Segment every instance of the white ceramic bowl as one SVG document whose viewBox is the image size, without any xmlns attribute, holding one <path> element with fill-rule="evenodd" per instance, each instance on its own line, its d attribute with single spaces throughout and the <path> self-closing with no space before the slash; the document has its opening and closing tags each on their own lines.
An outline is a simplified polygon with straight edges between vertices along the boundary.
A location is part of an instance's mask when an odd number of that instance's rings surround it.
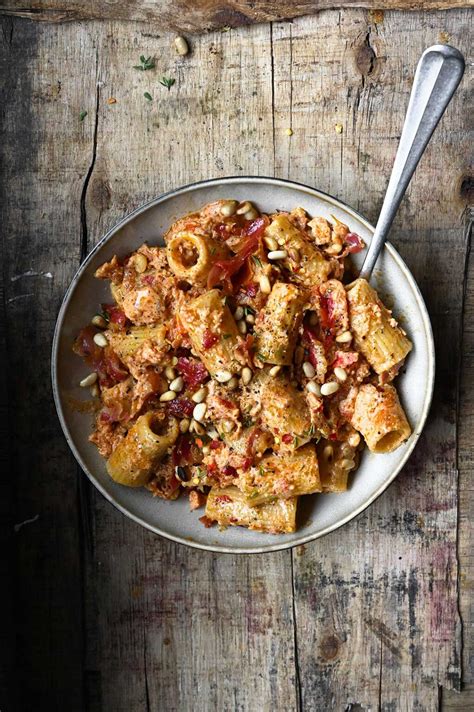
<svg viewBox="0 0 474 712">
<path fill-rule="evenodd" d="M 434 378 L 434 348 L 431 326 L 425 305 L 414 278 L 392 245 L 387 245 L 377 264 L 372 281 L 383 297 L 394 305 L 394 313 L 401 321 L 414 345 L 397 385 L 413 431 L 411 438 L 393 453 L 377 455 L 364 451 L 359 469 L 350 478 L 349 491 L 339 494 L 305 496 L 300 502 L 298 530 L 292 534 L 268 535 L 233 526 L 221 532 L 215 527 L 207 529 L 199 521 L 202 509 L 190 513 L 187 496 L 171 502 L 155 498 L 145 489 L 131 489 L 114 483 L 107 474 L 104 461 L 88 439 L 92 424 L 91 416 L 79 412 L 70 405 L 71 399 L 84 400 L 89 396 L 77 384 L 87 373 L 87 368 L 71 349 L 76 333 L 86 324 L 101 302 L 111 301 L 108 284 L 93 277 L 95 269 L 115 254 L 124 255 L 136 249 L 146 240 L 151 244 L 162 244 L 161 235 L 175 219 L 216 199 L 251 199 L 264 213 L 303 206 L 311 215 L 336 216 L 369 243 L 374 228 L 355 211 L 330 196 L 306 186 L 282 180 L 258 177 L 236 177 L 202 182 L 184 187 L 164 195 L 133 212 L 112 229 L 91 252 L 76 274 L 65 296 L 58 318 L 53 341 L 52 378 L 55 403 L 64 433 L 72 451 L 85 473 L 106 498 L 126 515 L 151 530 L 172 540 L 198 548 L 229 553 L 258 553 L 287 548 L 313 540 L 343 525 L 362 511 L 387 488 L 408 459 L 422 431 L 431 401 Z M 360 268 L 363 252 L 353 257 Z"/>
</svg>

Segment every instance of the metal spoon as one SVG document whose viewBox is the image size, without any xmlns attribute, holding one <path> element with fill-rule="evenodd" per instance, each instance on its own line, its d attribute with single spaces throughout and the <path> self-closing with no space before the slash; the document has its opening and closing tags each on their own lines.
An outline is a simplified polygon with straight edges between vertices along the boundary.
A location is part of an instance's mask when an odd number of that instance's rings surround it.
<svg viewBox="0 0 474 712">
<path fill-rule="evenodd" d="M 369 279 L 378 257 L 383 247 L 392 223 L 401 201 L 418 163 L 437 125 L 449 103 L 464 73 L 465 63 L 463 55 L 456 49 L 448 45 L 435 45 L 425 50 L 421 57 L 416 71 L 404 125 L 391 176 L 373 237 L 360 273 L 360 277 Z"/>
</svg>

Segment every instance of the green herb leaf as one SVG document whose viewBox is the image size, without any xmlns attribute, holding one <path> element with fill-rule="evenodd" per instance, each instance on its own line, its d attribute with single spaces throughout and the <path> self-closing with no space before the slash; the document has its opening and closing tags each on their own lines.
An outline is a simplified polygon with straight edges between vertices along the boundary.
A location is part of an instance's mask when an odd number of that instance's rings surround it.
<svg viewBox="0 0 474 712">
<path fill-rule="evenodd" d="M 167 88 L 170 92 L 170 88 L 175 84 L 176 80 L 173 78 L 168 78 L 163 76 L 160 80 L 160 84 Z"/>
<path fill-rule="evenodd" d="M 88 114 L 88 112 L 84 110 L 80 112 L 79 118 L 81 122 L 83 121 Z"/>
<path fill-rule="evenodd" d="M 265 356 L 263 354 L 259 353 L 257 353 L 256 356 L 260 361 L 265 362 L 266 360 Z"/>
<path fill-rule="evenodd" d="M 225 333 L 222 336 L 222 338 L 226 340 L 230 338 L 231 338 L 231 334 Z"/>
<path fill-rule="evenodd" d="M 152 69 L 156 66 L 155 65 L 153 58 L 151 56 L 147 57 L 141 54 L 140 59 L 140 65 L 134 65 L 133 69 L 134 68 L 140 71 L 144 71 Z"/>
<path fill-rule="evenodd" d="M 152 102 L 153 100 L 153 99 L 149 92 L 145 92 L 144 95 L 144 96 L 148 101 Z"/>
<path fill-rule="evenodd" d="M 259 257 L 255 255 L 252 255 L 252 259 L 259 268 L 263 268 L 262 262 L 261 261 Z"/>
</svg>

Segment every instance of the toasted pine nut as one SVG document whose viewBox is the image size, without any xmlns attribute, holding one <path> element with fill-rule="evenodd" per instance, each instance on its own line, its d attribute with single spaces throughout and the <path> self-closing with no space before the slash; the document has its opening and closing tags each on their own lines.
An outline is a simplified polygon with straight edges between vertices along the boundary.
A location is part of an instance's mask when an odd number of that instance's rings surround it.
<svg viewBox="0 0 474 712">
<path fill-rule="evenodd" d="M 255 322 L 255 317 L 253 314 L 249 313 L 248 313 L 245 318 L 247 323 L 253 325 Z"/>
<path fill-rule="evenodd" d="M 251 209 L 247 211 L 244 215 L 244 218 L 247 220 L 254 220 L 258 217 L 258 213 L 255 208 L 251 208 Z"/>
<path fill-rule="evenodd" d="M 96 372 L 92 372 L 87 376 L 79 382 L 80 387 L 84 387 L 83 388 L 91 386 L 96 383 L 98 377 Z"/>
<path fill-rule="evenodd" d="M 339 383 L 332 381 L 333 382 L 328 382 L 324 383 L 321 387 L 321 394 L 324 396 L 328 396 L 333 394 L 337 392 L 338 391 L 340 386 Z"/>
<path fill-rule="evenodd" d="M 221 214 L 225 217 L 229 217 L 235 214 L 235 212 L 237 208 L 238 202 L 234 200 L 228 200 L 221 206 L 220 210 Z"/>
<path fill-rule="evenodd" d="M 92 318 L 91 322 L 94 326 L 105 329 L 106 327 L 107 329 L 107 322 L 103 316 L 101 315 L 96 315 Z"/>
<path fill-rule="evenodd" d="M 238 329 L 241 334 L 246 334 L 247 332 L 247 325 L 245 321 L 243 320 L 241 320 L 237 322 L 237 325 Z"/>
<path fill-rule="evenodd" d="M 311 362 L 307 361 L 305 362 L 304 362 L 302 367 L 304 373 L 307 378 L 312 378 L 315 376 L 316 372 L 314 367 Z"/>
<path fill-rule="evenodd" d="M 279 365 L 275 365 L 270 369 L 269 374 L 273 377 L 277 375 L 280 371 L 281 370 L 281 366 Z"/>
<path fill-rule="evenodd" d="M 341 466 L 344 470 L 348 470 L 353 469 L 353 468 L 355 464 L 353 460 L 349 459 L 343 459 L 341 462 Z"/>
<path fill-rule="evenodd" d="M 176 377 L 176 372 L 172 367 L 168 366 L 165 370 L 165 375 L 167 379 L 171 381 L 175 379 Z"/>
<path fill-rule="evenodd" d="M 332 445 L 326 445 L 323 450 L 323 457 L 328 461 L 332 459 L 334 452 Z"/>
<path fill-rule="evenodd" d="M 181 36 L 179 36 L 175 38 L 174 43 L 177 54 L 183 56 L 187 55 L 189 51 L 189 47 L 187 42 L 185 38 Z"/>
<path fill-rule="evenodd" d="M 184 386 L 184 381 L 182 377 L 183 376 L 179 376 L 176 378 L 170 383 L 169 388 L 171 391 L 178 392 L 182 391 L 182 390 Z"/>
<path fill-rule="evenodd" d="M 171 360 L 172 365 L 175 366 L 178 364 L 178 358 L 175 356 L 173 356 Z"/>
<path fill-rule="evenodd" d="M 233 390 L 234 389 L 238 387 L 239 383 L 237 378 L 236 377 L 232 377 L 227 383 L 227 387 Z"/>
<path fill-rule="evenodd" d="M 313 394 L 319 397 L 321 394 L 321 389 L 319 385 L 314 381 L 309 381 L 306 386 L 307 390 Z"/>
<path fill-rule="evenodd" d="M 263 240 L 268 249 L 274 251 L 278 249 L 278 243 L 276 239 L 271 236 L 267 236 L 263 238 Z"/>
<path fill-rule="evenodd" d="M 234 422 L 230 420 L 224 420 L 222 424 L 224 431 L 224 432 L 229 433 L 234 429 Z"/>
<path fill-rule="evenodd" d="M 244 385 L 248 385 L 252 379 L 253 375 L 253 374 L 252 370 L 248 367 L 244 367 L 242 370 L 241 374 L 241 378 Z"/>
<path fill-rule="evenodd" d="M 196 405 L 193 410 L 193 418 L 198 422 L 202 422 L 202 421 L 205 417 L 207 409 L 207 404 L 203 402 L 201 402 Z"/>
<path fill-rule="evenodd" d="M 96 345 L 97 345 L 102 348 L 107 346 L 108 344 L 107 338 L 106 338 L 104 334 L 100 333 L 98 333 L 94 335 L 93 339 Z"/>
<path fill-rule="evenodd" d="M 210 450 L 209 446 L 207 445 L 206 445 L 202 447 L 202 453 L 205 455 L 209 454 Z"/>
<path fill-rule="evenodd" d="M 331 254 L 329 255 L 335 254 L 333 255 L 339 254 L 342 250 L 342 245 L 338 243 L 334 243 L 325 249 L 326 253 Z"/>
<path fill-rule="evenodd" d="M 244 316 L 244 310 L 242 306 L 238 306 L 235 311 L 234 313 L 234 317 L 236 321 L 237 321 L 241 320 Z"/>
<path fill-rule="evenodd" d="M 244 201 L 244 202 L 240 204 L 236 211 L 237 216 L 238 215 L 243 215 L 253 208 L 253 205 L 248 201 Z"/>
<path fill-rule="evenodd" d="M 261 275 L 259 281 L 260 291 L 261 289 L 262 293 L 269 294 L 271 291 L 271 285 L 269 279 L 267 275 Z"/>
<path fill-rule="evenodd" d="M 285 250 L 274 250 L 276 251 L 272 251 L 268 252 L 267 256 L 269 260 L 275 260 L 285 259 L 288 255 L 287 251 Z"/>
<path fill-rule="evenodd" d="M 294 359 L 296 364 L 298 365 L 302 363 L 304 358 L 304 350 L 302 346 L 297 346 L 295 350 Z"/>
<path fill-rule="evenodd" d="M 285 245 L 286 243 L 285 237 L 282 236 L 282 237 L 277 238 L 278 245 L 281 246 Z"/>
<path fill-rule="evenodd" d="M 142 273 L 146 271 L 148 265 L 148 261 L 144 254 L 139 253 L 135 256 L 134 261 L 134 267 L 137 273 Z"/>
<path fill-rule="evenodd" d="M 352 447 L 356 447 L 359 445 L 360 441 L 360 437 L 359 433 L 355 432 L 349 435 L 347 443 Z"/>
<path fill-rule="evenodd" d="M 190 425 L 190 420 L 186 418 L 181 420 L 179 424 L 179 428 L 181 433 L 184 433 L 188 432 Z"/>
<path fill-rule="evenodd" d="M 347 377 L 347 373 L 344 368 L 340 367 L 335 367 L 334 369 L 334 373 L 337 379 L 343 382 L 346 381 Z"/>
<path fill-rule="evenodd" d="M 204 435 L 205 431 L 204 427 L 198 422 L 196 420 L 192 419 L 190 424 L 189 431 L 190 432 L 195 432 L 200 435 Z"/>
<path fill-rule="evenodd" d="M 290 259 L 297 263 L 300 261 L 300 254 L 297 248 L 291 248 L 288 250 L 288 254 L 290 258 Z"/>
<path fill-rule="evenodd" d="M 191 396 L 191 400 L 196 403 L 200 403 L 204 401 L 206 399 L 207 395 L 207 388 L 203 387 L 202 387 Z"/>
<path fill-rule="evenodd" d="M 226 383 L 228 381 L 233 377 L 232 373 L 226 370 L 220 370 L 222 371 L 217 371 L 215 374 L 215 378 L 218 382 L 222 383 Z"/>
<path fill-rule="evenodd" d="M 97 397 L 100 395 L 100 391 L 99 387 L 97 383 L 93 384 L 90 390 L 91 396 L 93 397 Z"/>
<path fill-rule="evenodd" d="M 176 398 L 177 393 L 172 390 L 169 390 L 165 392 L 159 397 L 160 402 L 168 402 Z"/>
<path fill-rule="evenodd" d="M 335 340 L 339 343 L 349 343 L 352 339 L 352 335 L 350 331 L 344 331 L 344 332 L 336 336 Z"/>
<path fill-rule="evenodd" d="M 207 431 L 207 435 L 212 439 L 214 440 L 218 440 L 219 438 L 219 434 L 215 428 L 212 428 Z"/>
</svg>

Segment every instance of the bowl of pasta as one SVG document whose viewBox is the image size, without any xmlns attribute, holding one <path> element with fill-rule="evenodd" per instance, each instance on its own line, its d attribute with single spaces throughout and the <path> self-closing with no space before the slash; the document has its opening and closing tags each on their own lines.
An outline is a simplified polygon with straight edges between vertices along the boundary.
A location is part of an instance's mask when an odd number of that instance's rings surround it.
<svg viewBox="0 0 474 712">
<path fill-rule="evenodd" d="M 104 237 L 81 265 L 62 303 L 53 340 L 52 375 L 54 398 L 64 434 L 83 471 L 108 500 L 129 517 L 153 531 L 178 542 L 208 550 L 236 553 L 275 551 L 313 540 L 348 522 L 384 491 L 406 462 L 419 437 L 429 410 L 434 380 L 434 346 L 429 318 L 416 282 L 394 247 L 387 243 L 370 284 L 357 276 L 374 229 L 362 216 L 333 197 L 306 186 L 278 179 L 237 177 L 196 183 L 164 195 L 128 215 Z"/>
</svg>

